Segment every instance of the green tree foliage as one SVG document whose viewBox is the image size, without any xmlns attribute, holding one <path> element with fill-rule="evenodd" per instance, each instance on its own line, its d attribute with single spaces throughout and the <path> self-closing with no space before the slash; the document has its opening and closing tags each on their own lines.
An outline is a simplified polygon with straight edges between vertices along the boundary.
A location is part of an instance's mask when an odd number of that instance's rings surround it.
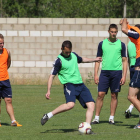
<svg viewBox="0 0 140 140">
<path fill-rule="evenodd" d="M 1 6 L 1 10 L 0 10 L 2 18 L 3 17 L 37 17 L 62 18 L 111 18 L 119 18 L 123 17 L 124 1 L 125 0 L 0 0 L 2 1 Z M 126 0 L 127 6 L 127 17 L 132 18 L 136 18 L 140 17 L 140 0 Z"/>
</svg>

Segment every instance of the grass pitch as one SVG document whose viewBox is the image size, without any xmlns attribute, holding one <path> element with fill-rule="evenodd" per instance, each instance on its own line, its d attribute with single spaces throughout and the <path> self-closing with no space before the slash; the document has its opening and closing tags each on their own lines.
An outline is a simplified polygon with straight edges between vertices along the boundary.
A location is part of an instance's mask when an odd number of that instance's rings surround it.
<svg viewBox="0 0 140 140">
<path fill-rule="evenodd" d="M 118 99 L 118 105 L 115 117 L 115 121 L 116 125 L 108 125 L 108 121 L 110 113 L 110 91 L 105 97 L 104 102 L 100 117 L 100 124 L 92 125 L 92 130 L 97 134 L 93 135 L 82 135 L 78 132 L 77 128 L 80 123 L 85 121 L 85 116 L 86 110 L 82 108 L 77 100 L 75 106 L 72 110 L 57 115 L 52 118 L 43 126 L 40 123 L 40 119 L 42 118 L 43 114 L 51 111 L 55 108 L 63 103 L 65 103 L 65 99 L 63 93 L 63 86 L 53 86 L 51 92 L 51 100 L 46 100 L 45 95 L 47 90 L 47 86 L 12 86 L 13 96 L 13 104 L 15 116 L 17 121 L 23 125 L 22 127 L 10 127 L 10 119 L 6 112 L 5 105 L 4 101 L 2 99 L 1 109 L 2 107 L 1 115 L 0 120 L 1 118 L 2 127 L 0 127 L 0 140 L 59 140 L 94 140 L 92 139 L 101 140 L 131 140 L 133 139 L 138 140 L 139 136 L 140 130 L 134 130 L 133 127 L 137 124 L 138 120 L 138 111 L 135 109 L 133 109 L 132 116 L 130 119 L 125 119 L 124 113 L 130 104 L 127 98 L 128 89 L 128 85 L 124 85 L 126 86 L 122 86 L 122 90 L 119 94 Z M 97 94 L 97 88 L 94 84 L 93 86 L 88 86 L 92 94 L 94 99 L 96 100 Z"/>
</svg>

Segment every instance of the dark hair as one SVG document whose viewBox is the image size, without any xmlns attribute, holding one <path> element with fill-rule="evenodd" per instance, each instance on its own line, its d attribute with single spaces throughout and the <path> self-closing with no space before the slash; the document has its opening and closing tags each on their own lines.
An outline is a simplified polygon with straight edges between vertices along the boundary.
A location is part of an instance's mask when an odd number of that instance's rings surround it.
<svg viewBox="0 0 140 140">
<path fill-rule="evenodd" d="M 112 28 L 114 28 L 118 30 L 118 28 L 116 24 L 110 24 L 108 31 L 109 30 Z"/>
<path fill-rule="evenodd" d="M 135 27 L 138 27 L 140 30 L 140 24 L 136 24 Z"/>
<path fill-rule="evenodd" d="M 70 49 L 72 48 L 72 43 L 68 40 L 67 40 L 63 42 L 62 44 L 62 48 L 63 50 L 65 46 L 66 47 Z"/>
<path fill-rule="evenodd" d="M 3 39 L 4 39 L 4 37 L 1 33 L 0 35 L 0 38 Z"/>
</svg>

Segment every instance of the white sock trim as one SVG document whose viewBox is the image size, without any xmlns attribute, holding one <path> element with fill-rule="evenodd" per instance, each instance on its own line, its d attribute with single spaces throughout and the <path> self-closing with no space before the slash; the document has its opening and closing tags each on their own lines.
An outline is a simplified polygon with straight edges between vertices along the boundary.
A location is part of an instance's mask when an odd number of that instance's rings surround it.
<svg viewBox="0 0 140 140">
<path fill-rule="evenodd" d="M 98 120 L 99 120 L 99 116 L 96 116 L 95 114 L 95 119 Z"/>
<path fill-rule="evenodd" d="M 53 117 L 53 116 L 52 112 L 50 112 L 47 114 L 49 119 L 52 117 Z"/>
<path fill-rule="evenodd" d="M 114 116 L 110 116 L 109 119 L 110 120 L 114 120 Z"/>
<path fill-rule="evenodd" d="M 13 123 L 17 120 L 13 120 L 13 121 L 10 122 Z"/>
</svg>

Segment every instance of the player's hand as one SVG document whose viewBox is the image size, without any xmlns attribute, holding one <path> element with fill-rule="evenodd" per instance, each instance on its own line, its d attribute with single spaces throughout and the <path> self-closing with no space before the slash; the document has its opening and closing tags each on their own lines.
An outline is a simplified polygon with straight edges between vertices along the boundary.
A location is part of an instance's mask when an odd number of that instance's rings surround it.
<svg viewBox="0 0 140 140">
<path fill-rule="evenodd" d="M 123 19 L 121 19 L 119 23 L 121 25 L 123 21 Z"/>
<path fill-rule="evenodd" d="M 101 62 L 102 61 L 102 57 L 97 57 L 95 60 L 95 62 Z"/>
<path fill-rule="evenodd" d="M 47 92 L 45 96 L 47 100 L 48 98 L 48 100 L 51 99 L 50 96 L 50 92 Z"/>
<path fill-rule="evenodd" d="M 98 84 L 99 83 L 99 79 L 98 76 L 94 76 L 94 80 L 95 84 Z"/>
<path fill-rule="evenodd" d="M 124 85 L 125 83 L 125 78 L 122 78 L 120 82 L 120 85 Z"/>
</svg>

